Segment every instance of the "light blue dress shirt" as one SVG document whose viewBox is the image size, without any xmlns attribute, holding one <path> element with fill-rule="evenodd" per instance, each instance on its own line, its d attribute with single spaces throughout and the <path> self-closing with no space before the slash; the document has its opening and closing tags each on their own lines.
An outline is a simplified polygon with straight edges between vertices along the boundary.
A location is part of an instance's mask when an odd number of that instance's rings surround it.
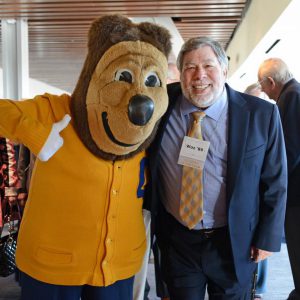
<svg viewBox="0 0 300 300">
<path fill-rule="evenodd" d="M 226 90 L 224 89 L 223 93 L 217 101 L 205 110 L 206 116 L 202 121 L 202 133 L 203 139 L 210 142 L 210 146 L 204 166 L 203 175 L 203 185 L 204 213 L 203 220 L 193 229 L 214 228 L 221 227 L 227 225 L 226 191 L 227 155 L 228 127 L 228 104 Z M 184 96 L 180 96 L 175 106 L 171 114 L 163 136 L 160 154 L 159 180 L 163 181 L 159 192 L 163 203 L 167 211 L 171 214 L 181 223 L 185 225 L 181 219 L 179 214 L 182 171 L 182 166 L 177 163 L 183 139 L 187 133 L 192 124 L 193 118 L 191 113 L 200 109 L 190 103 Z"/>
</svg>

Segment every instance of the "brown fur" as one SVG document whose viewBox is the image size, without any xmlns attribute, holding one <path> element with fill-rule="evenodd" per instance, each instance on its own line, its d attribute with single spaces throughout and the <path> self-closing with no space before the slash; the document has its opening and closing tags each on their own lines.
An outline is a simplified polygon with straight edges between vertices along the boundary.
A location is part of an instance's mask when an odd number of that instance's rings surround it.
<svg viewBox="0 0 300 300">
<path fill-rule="evenodd" d="M 111 160 L 127 158 L 144 149 L 149 145 L 156 130 L 156 125 L 152 134 L 142 145 L 139 149 L 129 154 L 119 157 L 110 153 L 106 153 L 100 150 L 95 143 L 92 138 L 89 130 L 86 106 L 86 98 L 87 92 L 92 75 L 100 59 L 107 50 L 112 46 L 123 41 L 136 41 L 138 40 L 146 42 L 154 46 L 162 52 L 167 58 L 171 50 L 170 33 L 165 29 L 157 25 L 147 22 L 135 24 L 125 17 L 118 15 L 110 15 L 98 19 L 93 22 L 89 32 L 88 41 L 88 53 L 81 73 L 75 89 L 72 95 L 71 109 L 73 118 L 78 135 L 91 152 L 98 156 L 108 160 Z"/>
</svg>

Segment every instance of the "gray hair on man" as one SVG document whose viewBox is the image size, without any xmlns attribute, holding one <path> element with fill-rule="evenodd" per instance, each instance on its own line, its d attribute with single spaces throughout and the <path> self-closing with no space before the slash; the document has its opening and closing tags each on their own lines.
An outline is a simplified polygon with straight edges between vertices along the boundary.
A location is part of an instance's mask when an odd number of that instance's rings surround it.
<svg viewBox="0 0 300 300">
<path fill-rule="evenodd" d="M 247 87 L 244 92 L 245 93 L 251 95 L 252 95 L 256 92 L 260 93 L 261 91 L 262 93 L 260 85 L 258 83 L 254 83 L 248 86 Z"/>
<path fill-rule="evenodd" d="M 289 71 L 289 69 L 287 65 L 282 59 L 278 58 L 269 58 L 264 61 L 261 65 L 259 69 L 259 74 L 258 74 L 260 79 L 263 80 L 269 77 L 271 77 L 275 82 L 276 83 L 280 84 L 284 84 L 293 78 L 293 74 Z"/>
<path fill-rule="evenodd" d="M 183 58 L 185 53 L 205 46 L 209 46 L 214 52 L 223 70 L 227 70 L 228 68 L 228 58 L 223 48 L 220 43 L 208 37 L 196 37 L 188 40 L 184 43 L 178 55 L 177 60 L 177 67 L 180 72 L 182 71 L 183 63 Z"/>
</svg>

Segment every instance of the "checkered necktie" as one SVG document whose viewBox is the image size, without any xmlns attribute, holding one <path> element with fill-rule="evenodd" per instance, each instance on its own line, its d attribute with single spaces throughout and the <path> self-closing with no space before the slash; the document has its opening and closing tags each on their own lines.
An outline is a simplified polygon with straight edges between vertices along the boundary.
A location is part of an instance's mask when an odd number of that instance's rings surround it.
<svg viewBox="0 0 300 300">
<path fill-rule="evenodd" d="M 203 192 L 202 173 L 202 169 L 198 169 L 186 166 L 183 166 L 182 182 L 181 191 L 180 210 L 180 214 L 181 218 L 188 227 L 190 229 L 194 228 L 198 222 L 202 219 L 203 215 Z M 203 111 L 198 111 L 192 113 L 194 120 L 193 125 L 188 135 L 188 136 L 202 140 L 201 126 L 201 122 L 206 115 Z"/>
</svg>

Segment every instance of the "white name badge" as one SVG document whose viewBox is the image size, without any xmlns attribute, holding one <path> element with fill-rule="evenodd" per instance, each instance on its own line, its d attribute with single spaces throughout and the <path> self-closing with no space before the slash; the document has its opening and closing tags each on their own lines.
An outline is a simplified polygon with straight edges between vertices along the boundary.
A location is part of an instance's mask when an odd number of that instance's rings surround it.
<svg viewBox="0 0 300 300">
<path fill-rule="evenodd" d="M 197 139 L 186 136 L 185 135 L 179 155 L 178 164 L 194 168 L 203 169 L 204 164 L 206 159 L 210 143 L 210 142 Z"/>
</svg>

